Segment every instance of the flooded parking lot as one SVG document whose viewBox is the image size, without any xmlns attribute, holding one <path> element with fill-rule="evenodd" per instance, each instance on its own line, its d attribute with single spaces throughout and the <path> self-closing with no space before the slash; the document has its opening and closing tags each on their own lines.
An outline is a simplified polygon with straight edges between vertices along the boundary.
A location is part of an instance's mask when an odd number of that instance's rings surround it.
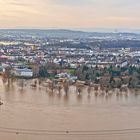
<svg viewBox="0 0 140 140">
<path fill-rule="evenodd" d="M 43 87 L 39 87 L 35 88 L 30 87 L 30 81 L 26 81 L 26 87 L 21 88 L 17 81 L 12 85 L 3 84 L 2 80 L 0 78 L 0 93 L 1 99 L 4 104 L 0 108 L 0 138 L 4 140 L 39 140 L 37 139 L 44 140 L 48 139 L 55 140 L 94 140 L 132 140 L 132 139 L 139 140 L 140 138 L 140 101 L 139 90 L 129 90 L 118 95 L 117 93 L 117 89 L 111 90 L 109 95 L 102 94 L 101 91 L 95 91 L 93 88 L 89 94 L 86 87 L 85 86 L 81 93 L 82 94 L 77 94 L 75 86 L 71 86 L 67 95 L 63 91 L 59 94 L 56 90 L 53 94 L 47 89 Z"/>
</svg>

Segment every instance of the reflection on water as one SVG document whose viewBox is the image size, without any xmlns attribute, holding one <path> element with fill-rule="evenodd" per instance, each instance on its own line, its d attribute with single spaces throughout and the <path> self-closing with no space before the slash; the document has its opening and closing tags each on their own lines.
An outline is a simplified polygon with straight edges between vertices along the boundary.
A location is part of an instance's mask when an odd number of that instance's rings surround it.
<svg viewBox="0 0 140 140">
<path fill-rule="evenodd" d="M 140 93 L 138 89 L 134 89 L 122 91 L 118 89 L 101 89 L 98 87 L 78 87 L 65 85 L 61 87 L 58 85 L 53 85 L 54 89 L 51 89 L 52 85 L 47 83 L 43 83 L 37 84 L 40 82 L 33 80 L 29 80 L 19 79 L 14 82 L 8 82 L 10 83 L 0 81 L 0 94 L 1 98 L 4 103 L 0 108 L 0 132 L 1 130 L 1 126 L 13 128 L 29 128 L 53 130 L 63 130 L 67 131 L 72 130 L 104 130 L 109 129 L 132 128 L 139 128 L 140 126 L 139 117 L 140 119 Z M 22 139 L 23 140 L 28 138 L 28 136 L 30 140 L 38 140 L 40 137 L 44 140 L 46 139 L 46 136 L 42 136 L 38 137 L 22 135 L 14 136 L 16 135 L 6 134 L 0 133 L 0 138 L 8 140 Z M 61 136 L 51 137 L 47 136 L 47 138 L 52 139 L 59 139 L 64 140 L 67 138 L 65 136 L 59 137 Z M 72 140 L 83 139 L 78 137 L 71 137 Z M 116 137 L 120 140 L 124 140 L 124 137 Z M 127 140 L 131 137 L 128 136 L 124 136 Z M 135 136 L 134 139 L 136 140 L 140 138 Z M 104 140 L 108 140 L 108 137 L 104 137 Z M 97 140 L 101 139 L 101 137 L 97 137 Z M 110 137 L 111 140 L 115 137 Z M 90 139 L 93 139 L 91 136 Z M 94 139 L 96 140 L 96 136 Z"/>
<path fill-rule="evenodd" d="M 58 99 L 60 99 L 62 96 L 62 94 L 60 93 L 57 94 Z"/>
<path fill-rule="evenodd" d="M 129 89 L 122 91 L 118 89 L 99 89 L 99 87 L 94 87 L 96 88 L 90 87 L 85 87 L 87 86 L 80 87 L 72 86 L 64 85 L 64 87 L 61 87 L 61 91 L 59 86 L 57 87 L 54 86 L 52 91 L 52 87 L 46 86 L 37 85 L 37 80 L 31 80 L 19 79 L 14 82 L 1 82 L 1 88 L 5 94 L 5 97 L 9 95 L 9 96 L 13 97 L 12 96 L 19 94 L 18 96 L 20 97 L 20 94 L 30 94 L 30 96 L 33 96 L 33 94 L 38 94 L 43 93 L 44 95 L 45 96 L 49 98 L 54 98 L 56 101 L 56 98 L 60 100 L 63 96 L 64 103 L 68 102 L 69 100 L 70 99 L 72 103 L 72 99 L 75 98 L 77 101 L 78 104 L 87 98 L 89 102 L 92 99 L 102 99 L 100 98 L 107 100 L 112 98 L 112 100 L 116 99 L 116 101 L 120 100 L 121 99 L 125 99 L 132 98 L 133 95 L 136 99 L 140 94 L 138 89 L 134 89 L 130 90 Z M 14 100 L 14 99 L 15 98 L 11 99 Z M 40 96 L 42 96 L 41 94 Z M 71 97 L 71 100 L 70 98 Z"/>
<path fill-rule="evenodd" d="M 79 94 L 77 96 L 77 101 L 80 102 L 82 101 L 82 96 L 83 95 Z"/>
<path fill-rule="evenodd" d="M 65 94 L 64 95 L 64 100 L 65 104 L 67 104 L 69 100 L 69 94 L 67 93 Z"/>
</svg>

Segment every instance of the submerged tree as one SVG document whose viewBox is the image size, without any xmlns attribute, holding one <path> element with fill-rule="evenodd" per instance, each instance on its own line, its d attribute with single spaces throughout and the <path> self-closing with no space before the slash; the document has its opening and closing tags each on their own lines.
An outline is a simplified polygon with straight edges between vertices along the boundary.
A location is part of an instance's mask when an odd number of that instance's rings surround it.
<svg viewBox="0 0 140 140">
<path fill-rule="evenodd" d="M 63 86 L 65 94 L 68 94 L 69 89 L 69 85 L 68 81 L 65 80 L 63 84 Z"/>
</svg>

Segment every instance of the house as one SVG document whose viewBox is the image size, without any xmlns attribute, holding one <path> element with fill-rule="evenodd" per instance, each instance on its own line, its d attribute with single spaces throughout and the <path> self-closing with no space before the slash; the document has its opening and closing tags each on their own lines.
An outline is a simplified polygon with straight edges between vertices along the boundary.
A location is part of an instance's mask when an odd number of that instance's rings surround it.
<svg viewBox="0 0 140 140">
<path fill-rule="evenodd" d="M 33 77 L 33 71 L 31 69 L 25 68 L 21 69 L 17 68 L 14 70 L 14 75 L 18 77 L 25 77 L 29 78 Z"/>
<path fill-rule="evenodd" d="M 59 78 L 69 78 L 70 76 L 70 74 L 66 73 L 62 73 L 58 74 L 54 77 Z"/>
</svg>

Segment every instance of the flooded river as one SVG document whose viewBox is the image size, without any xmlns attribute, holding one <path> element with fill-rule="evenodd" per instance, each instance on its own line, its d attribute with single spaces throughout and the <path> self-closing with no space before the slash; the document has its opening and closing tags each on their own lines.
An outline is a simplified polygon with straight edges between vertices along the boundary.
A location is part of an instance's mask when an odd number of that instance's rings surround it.
<svg viewBox="0 0 140 140">
<path fill-rule="evenodd" d="M 99 90 L 96 94 L 93 89 L 89 95 L 87 92 L 86 86 L 80 95 L 77 94 L 74 86 L 71 86 L 68 94 L 66 95 L 63 91 L 61 94 L 55 93 L 51 93 L 45 88 L 32 88 L 29 86 L 29 82 L 27 82 L 27 86 L 22 89 L 15 83 L 9 86 L 3 84 L 2 80 L 0 78 L 0 93 L 1 99 L 4 104 L 0 108 L 0 139 L 3 140 L 68 140 L 131 140 L 140 140 L 140 100 L 139 91 L 132 90 L 117 96 L 116 90 L 110 92 L 110 96 L 101 95 Z"/>
</svg>

